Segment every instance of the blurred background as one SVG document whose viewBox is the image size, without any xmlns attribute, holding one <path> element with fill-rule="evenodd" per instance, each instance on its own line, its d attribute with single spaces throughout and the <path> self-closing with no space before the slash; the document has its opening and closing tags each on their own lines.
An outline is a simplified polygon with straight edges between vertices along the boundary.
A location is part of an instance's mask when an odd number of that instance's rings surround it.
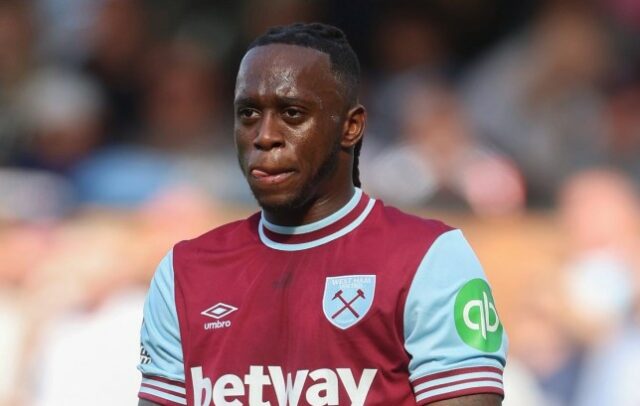
<svg viewBox="0 0 640 406">
<path fill-rule="evenodd" d="M 247 0 L 243 1 L 129 0 L 1 0 L 0 5 L 0 406 L 115 405 L 135 404 L 140 377 L 135 368 L 139 357 L 138 338 L 144 294 L 156 265 L 173 244 L 231 220 L 247 216 L 257 208 L 236 164 L 232 135 L 232 97 L 236 70 L 246 45 L 269 26 L 304 20 L 334 23 L 346 32 L 363 65 L 362 101 L 370 112 L 360 166 L 365 190 L 376 197 L 426 217 L 438 217 L 464 230 L 486 268 L 511 343 L 505 406 L 640 405 L 636 366 L 640 364 L 640 212 L 638 190 L 640 179 L 640 2 L 636 0 L 432 0 L 428 1 L 324 0 Z"/>
</svg>

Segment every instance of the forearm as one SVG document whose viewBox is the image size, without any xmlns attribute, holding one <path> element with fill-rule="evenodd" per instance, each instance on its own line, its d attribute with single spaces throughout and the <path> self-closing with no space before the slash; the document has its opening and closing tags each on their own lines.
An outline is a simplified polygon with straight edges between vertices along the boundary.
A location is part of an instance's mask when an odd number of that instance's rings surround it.
<svg viewBox="0 0 640 406">
<path fill-rule="evenodd" d="M 141 399 L 140 398 L 138 405 L 139 406 L 161 406 L 156 403 L 147 400 Z"/>
</svg>

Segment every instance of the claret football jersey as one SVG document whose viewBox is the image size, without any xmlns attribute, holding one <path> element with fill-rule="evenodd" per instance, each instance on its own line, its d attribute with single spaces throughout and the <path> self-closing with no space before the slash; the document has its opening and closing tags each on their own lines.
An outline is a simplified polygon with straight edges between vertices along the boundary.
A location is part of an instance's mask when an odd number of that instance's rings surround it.
<svg viewBox="0 0 640 406">
<path fill-rule="evenodd" d="M 464 395 L 486 393 L 503 395 L 502 372 L 505 362 L 507 342 L 490 288 L 480 264 L 461 232 L 440 222 L 421 219 L 384 205 L 357 189 L 353 197 L 343 208 L 319 222 L 296 227 L 285 227 L 270 223 L 260 214 L 220 227 L 192 240 L 180 242 L 162 260 L 151 283 L 145 305 L 141 337 L 141 385 L 138 397 L 163 405 L 271 406 L 298 405 L 420 405 Z"/>
</svg>

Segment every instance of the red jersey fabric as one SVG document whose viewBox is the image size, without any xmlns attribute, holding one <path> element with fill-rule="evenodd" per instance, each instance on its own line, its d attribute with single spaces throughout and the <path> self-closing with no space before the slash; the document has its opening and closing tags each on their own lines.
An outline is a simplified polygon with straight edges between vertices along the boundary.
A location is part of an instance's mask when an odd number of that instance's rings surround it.
<svg viewBox="0 0 640 406">
<path fill-rule="evenodd" d="M 501 378 L 504 355 L 486 357 L 482 352 L 470 351 L 445 369 L 427 369 L 417 375 L 411 359 L 430 356 L 409 353 L 407 346 L 407 297 L 417 272 L 434 241 L 453 229 L 441 222 L 417 218 L 385 205 L 359 191 L 347 208 L 322 223 L 299 227 L 279 227 L 263 220 L 260 213 L 213 230 L 195 239 L 178 243 L 172 251 L 173 291 L 178 328 L 184 376 L 171 376 L 141 367 L 145 380 L 139 396 L 164 405 L 385 405 L 412 406 L 470 393 L 502 393 Z M 161 352 L 148 336 L 142 350 L 152 359 Z M 469 377 L 480 385 L 464 386 Z"/>
</svg>

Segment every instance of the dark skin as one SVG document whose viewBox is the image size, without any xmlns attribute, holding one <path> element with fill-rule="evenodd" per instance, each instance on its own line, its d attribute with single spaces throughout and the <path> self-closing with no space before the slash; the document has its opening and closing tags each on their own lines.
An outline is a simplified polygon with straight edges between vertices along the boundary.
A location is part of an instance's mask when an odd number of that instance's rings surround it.
<svg viewBox="0 0 640 406">
<path fill-rule="evenodd" d="M 240 166 L 268 221 L 282 225 L 298 225 L 311 223 L 332 214 L 348 202 L 354 192 L 352 180 L 353 148 L 363 135 L 366 117 L 364 106 L 346 101 L 341 84 L 332 73 L 329 55 L 315 50 L 291 45 L 274 44 L 251 49 L 243 58 L 237 78 L 235 97 L 235 137 Z"/>
<path fill-rule="evenodd" d="M 347 99 L 341 83 L 332 73 L 329 55 L 316 50 L 292 45 L 272 44 L 251 49 L 243 58 L 237 78 L 235 97 L 235 138 L 240 166 L 267 219 L 272 223 L 291 226 L 312 223 L 330 215 L 346 204 L 355 192 L 352 178 L 353 148 L 363 135 L 366 119 L 366 111 L 363 106 Z M 435 406 L 501 406 L 501 398 L 493 393 L 467 396 L 431 403 Z M 140 400 L 138 406 L 154 406 L 153 402 Z"/>
</svg>

